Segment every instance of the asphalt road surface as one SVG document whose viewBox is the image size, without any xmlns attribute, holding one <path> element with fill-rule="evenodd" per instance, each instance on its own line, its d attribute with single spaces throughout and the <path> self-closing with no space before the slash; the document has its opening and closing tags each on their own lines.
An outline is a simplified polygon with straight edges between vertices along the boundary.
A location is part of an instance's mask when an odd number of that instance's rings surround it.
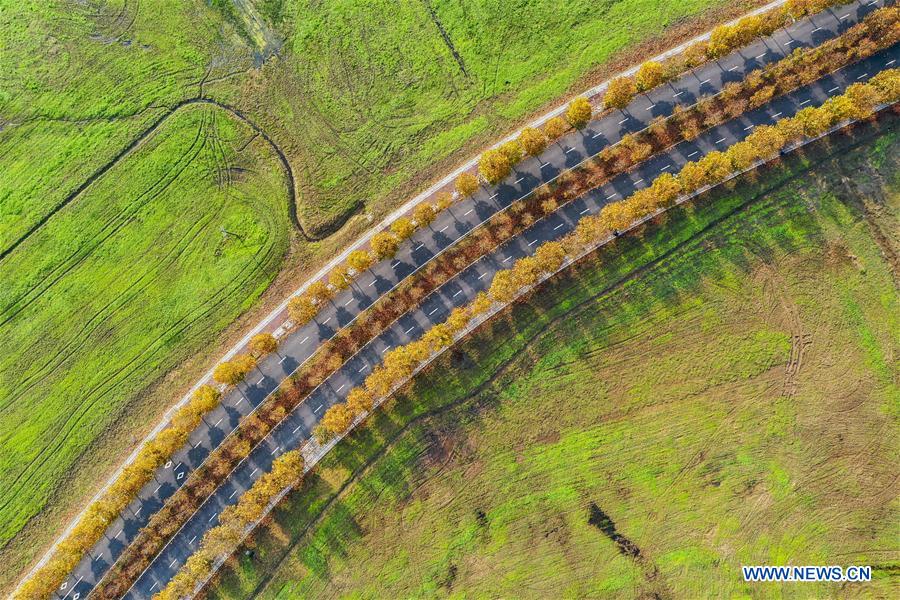
<svg viewBox="0 0 900 600">
<path fill-rule="evenodd" d="M 208 414 L 184 447 L 157 474 L 73 572 L 56 596 L 62 599 L 83 600 L 147 521 L 236 426 L 319 347 L 380 297 L 493 214 L 631 132 L 645 128 L 654 117 L 670 115 L 676 103 L 688 106 L 700 97 L 715 93 L 727 82 L 741 80 L 747 72 L 782 58 L 797 47 L 817 45 L 834 37 L 884 2 L 859 2 L 806 18 L 775 34 L 635 98 L 626 111 L 617 111 L 552 144 L 540 157 L 525 159 L 504 183 L 484 190 L 439 215 L 436 221 L 402 245 L 395 259 L 377 264 L 322 310 L 315 320 L 283 338 L 277 353 L 267 356 L 240 386 L 224 396 L 220 407 Z M 239 497 L 282 451 L 298 447 L 308 436 L 328 406 L 343 399 L 350 388 L 361 383 L 386 349 L 417 339 L 430 325 L 444 321 L 451 309 L 467 302 L 478 292 L 487 288 L 495 271 L 509 266 L 514 259 L 530 254 L 541 242 L 558 238 L 571 230 L 582 215 L 597 212 L 606 202 L 618 200 L 647 185 L 663 171 L 677 172 L 686 161 L 696 160 L 711 150 L 724 149 L 748 135 L 754 126 L 788 116 L 807 105 L 815 106 L 857 80 L 863 81 L 887 66 L 896 66 L 897 47 L 837 73 L 712 130 L 695 140 L 648 159 L 637 169 L 567 205 L 456 276 L 365 347 L 284 420 L 181 529 L 130 591 L 128 597 L 145 598 L 160 590 L 197 547 L 204 531 L 215 525 L 219 511 Z"/>
</svg>

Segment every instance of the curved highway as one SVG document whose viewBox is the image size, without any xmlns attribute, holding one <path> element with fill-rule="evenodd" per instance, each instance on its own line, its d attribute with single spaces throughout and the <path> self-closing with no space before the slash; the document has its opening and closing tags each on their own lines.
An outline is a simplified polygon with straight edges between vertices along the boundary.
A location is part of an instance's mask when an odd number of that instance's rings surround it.
<svg viewBox="0 0 900 600">
<path fill-rule="evenodd" d="M 630 133 L 645 128 L 654 117 L 670 115 L 676 104 L 687 105 L 722 88 L 727 82 L 741 80 L 747 72 L 780 59 L 797 47 L 817 45 L 836 36 L 884 2 L 857 2 L 804 19 L 768 37 L 635 98 L 625 111 L 616 111 L 551 144 L 540 157 L 523 160 L 507 180 L 455 205 L 402 245 L 394 260 L 379 262 L 319 313 L 315 320 L 284 337 L 276 354 L 265 357 L 243 383 L 224 396 L 220 404 L 189 437 L 189 443 L 164 466 L 78 566 L 56 595 L 63 600 L 83 600 L 148 520 L 236 426 L 257 406 L 327 340 L 388 291 L 493 214 Z M 617 200 L 648 184 L 663 171 L 676 172 L 685 162 L 697 159 L 709 151 L 723 149 L 748 135 L 754 126 L 788 116 L 807 105 L 817 105 L 855 81 L 863 81 L 886 66 L 896 66 L 897 46 L 757 109 L 643 162 L 637 169 L 563 207 L 453 278 L 366 346 L 284 420 L 181 529 L 132 588 L 127 597 L 145 599 L 161 589 L 196 548 L 205 531 L 216 524 L 220 509 L 236 500 L 281 452 L 301 445 L 329 405 L 342 400 L 349 389 L 361 383 L 386 349 L 418 338 L 428 327 L 444 320 L 451 309 L 465 303 L 490 284 L 492 274 L 531 252 L 541 242 L 558 238 L 571 230 L 582 215 L 596 212 L 607 202 Z"/>
</svg>

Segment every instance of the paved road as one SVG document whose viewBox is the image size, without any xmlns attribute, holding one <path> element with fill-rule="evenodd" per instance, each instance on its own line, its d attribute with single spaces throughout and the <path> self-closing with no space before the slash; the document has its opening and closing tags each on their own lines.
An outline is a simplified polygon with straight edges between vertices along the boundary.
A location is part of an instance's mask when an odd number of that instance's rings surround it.
<svg viewBox="0 0 900 600">
<path fill-rule="evenodd" d="M 676 102 L 687 105 L 699 96 L 713 93 L 729 81 L 742 79 L 745 72 L 781 58 L 796 47 L 816 45 L 835 36 L 882 3 L 861 1 L 833 13 L 827 11 L 790 27 L 637 98 L 626 110 L 592 122 L 583 132 L 574 132 L 551 146 L 541 157 L 524 161 L 506 181 L 463 202 L 438 217 L 430 229 L 419 232 L 402 247 L 395 260 L 381 262 L 357 281 L 353 288 L 342 293 L 313 322 L 284 338 L 278 354 L 267 357 L 240 387 L 224 397 L 222 403 L 190 437 L 189 444 L 157 472 L 156 480 L 147 485 L 121 518 L 116 520 L 58 593 L 58 598 L 84 599 L 139 530 L 186 478 L 233 429 L 239 422 L 338 329 L 350 323 L 363 309 L 487 218 L 537 187 L 627 134 L 645 127 L 653 117 L 670 114 Z M 218 492 L 172 541 L 133 590 L 134 597 L 149 596 L 170 578 L 196 546 L 206 527 L 214 525 L 221 502 L 232 501 L 285 448 L 296 447 L 328 406 L 366 376 L 369 368 L 389 345 L 401 344 L 417 337 L 431 324 L 442 321 L 451 307 L 460 305 L 489 284 L 491 273 L 536 246 L 540 240 L 553 239 L 567 232 L 582 212 L 590 212 L 641 187 L 665 168 L 674 170 L 686 160 L 695 160 L 710 149 L 725 147 L 747 134 L 741 129 L 769 118 L 757 110 L 738 131 L 737 121 L 716 129 L 688 145 L 648 160 L 636 173 L 616 179 L 607 187 L 563 208 L 552 218 L 544 220 L 502 250 L 503 256 L 494 253 L 433 293 L 420 309 L 403 317 L 337 373 L 268 437 L 274 444 L 257 450 L 245 464 L 248 472 L 238 470 L 227 485 L 239 486 Z M 778 99 L 771 113 L 791 114 L 794 110 L 790 99 Z M 810 94 L 827 94 L 838 83 Z M 818 95 L 796 101 L 817 103 Z"/>
</svg>

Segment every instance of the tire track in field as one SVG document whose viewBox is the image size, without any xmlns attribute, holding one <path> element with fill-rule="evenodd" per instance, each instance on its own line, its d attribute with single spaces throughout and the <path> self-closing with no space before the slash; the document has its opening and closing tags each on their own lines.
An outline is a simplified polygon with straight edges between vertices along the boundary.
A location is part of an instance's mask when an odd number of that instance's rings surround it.
<svg viewBox="0 0 900 600">
<path fill-rule="evenodd" d="M 296 183 L 292 168 L 284 152 L 268 133 L 242 111 L 225 103 L 207 97 L 195 97 L 179 101 L 154 121 L 131 141 L 118 153 L 100 167 L 70 193 L 54 208 L 39 220 L 27 231 L 0 252 L 0 263 L 59 212 L 77 198 L 96 181 L 102 177 L 163 126 L 169 118 L 186 107 L 199 104 L 205 104 L 219 108 L 249 127 L 262 137 L 275 153 L 282 167 L 288 194 L 288 213 L 292 223 L 306 241 L 311 242 L 318 241 L 329 236 L 334 231 L 329 231 L 319 237 L 309 235 L 299 221 L 296 208 L 297 196 Z"/>
<path fill-rule="evenodd" d="M 57 450 L 65 441 L 66 435 L 59 436 L 72 428 L 73 420 L 76 425 L 85 415 L 90 413 L 92 407 L 118 384 L 120 380 L 133 372 L 135 360 L 145 355 L 145 360 L 140 360 L 138 364 L 145 364 L 157 354 L 160 349 L 165 350 L 166 340 L 179 336 L 199 319 L 207 317 L 232 296 L 233 292 L 244 286 L 247 280 L 257 278 L 260 271 L 265 271 L 266 267 L 271 261 L 278 244 L 270 242 L 257 252 L 257 261 L 247 261 L 239 272 L 229 282 L 225 282 L 210 299 L 193 309 L 194 315 L 189 314 L 173 324 L 156 339 L 149 342 L 145 348 L 137 352 L 134 359 L 104 379 L 105 385 L 94 391 L 101 392 L 88 402 L 80 405 L 79 410 L 58 426 L 51 438 L 60 440 L 54 446 Z M 135 295 L 152 282 L 153 271 L 158 272 L 177 262 L 201 233 L 204 227 L 198 227 L 191 238 L 180 243 L 180 248 L 176 248 L 151 271 L 146 272 L 140 279 L 146 279 L 143 286 L 136 287 L 140 280 L 129 288 L 129 296 Z M 45 448 L 25 469 L 42 464 L 47 458 L 41 458 L 49 448 Z M 270 228 L 275 225 L 275 220 L 270 213 L 265 213 Z M 129 297 L 121 296 L 115 300 L 117 304 L 130 301 Z M 148 353 L 147 349 L 155 345 L 157 349 Z M 217 164 L 220 157 L 212 156 L 212 160 Z M 224 148 L 219 145 L 218 150 L 223 153 Z M 30 476 L 20 483 L 28 483 Z M 211 138 L 208 134 L 205 141 L 209 142 Z M 212 214 L 204 220 L 211 221 Z M 215 119 L 214 115 L 210 115 L 210 119 Z M 203 311 L 198 315 L 197 310 Z M 210 146 L 211 151 L 216 150 Z M 81 346 L 88 340 L 84 340 Z"/>
</svg>

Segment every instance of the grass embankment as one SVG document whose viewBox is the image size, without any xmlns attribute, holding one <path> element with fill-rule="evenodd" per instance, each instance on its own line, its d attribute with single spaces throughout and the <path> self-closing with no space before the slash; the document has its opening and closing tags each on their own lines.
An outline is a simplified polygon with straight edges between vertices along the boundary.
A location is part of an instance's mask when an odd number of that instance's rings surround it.
<svg viewBox="0 0 900 600">
<path fill-rule="evenodd" d="M 812 157 L 795 157 L 752 182 L 705 197 L 696 207 L 677 209 L 641 238 L 627 237 L 479 332 L 335 448 L 255 539 L 253 556 L 241 553 L 212 594 L 219 597 L 432 596 L 636 597 L 645 593 L 668 597 L 800 594 L 888 596 L 897 565 L 894 473 L 899 393 L 891 357 L 897 353 L 896 236 L 900 194 L 897 124 L 886 134 L 854 149 L 830 148 L 840 156 L 806 171 Z M 863 586 L 750 587 L 741 583 L 740 564 L 872 564 L 877 581 Z"/>
<path fill-rule="evenodd" d="M 215 117 L 220 136 L 234 136 L 234 144 L 196 143 L 196 109 L 181 109 L 119 164 L 114 158 L 174 106 L 199 94 L 240 104 L 282 144 L 301 186 L 301 215 L 323 230 L 360 197 L 373 217 L 384 214 L 416 184 L 458 159 L 468 140 L 482 142 L 547 102 L 594 69 L 637 62 L 628 56 L 657 48 L 637 45 L 666 30 L 677 37 L 710 26 L 722 13 L 739 14 L 749 5 L 700 0 L 660 8 L 645 0 L 600 5 L 579 0 L 549 9 L 531 1 L 510 12 L 485 2 L 465 5 L 434 3 L 435 16 L 466 63 L 467 74 L 462 76 L 425 2 L 362 6 L 244 2 L 224 16 L 217 8 L 230 3 L 166 2 L 96 4 L 21 2 L 7 7 L 0 32 L 6 43 L 0 61 L 0 245 L 2 261 L 2 310 L 17 312 L 21 302 L 35 301 L 0 328 L 8 352 L 0 365 L 2 492 L 0 499 L 0 585 L 8 586 L 27 562 L 50 540 L 153 419 L 207 364 L 224 327 L 254 302 L 279 265 L 252 255 L 254 242 L 261 254 L 284 245 L 288 226 L 278 165 L 258 139 L 240 151 L 250 133 L 221 114 Z M 295 280 L 370 225 L 362 218 L 321 244 L 302 243 L 295 231 L 287 272 L 264 303 L 272 306 Z M 202 147 L 189 167 L 158 196 L 154 181 Z M 216 153 L 243 170 L 223 179 L 212 161 Z M 98 215 L 121 226 L 110 239 L 101 237 Z M 196 351 L 198 356 L 163 382 L 157 376 Z M 81 195 L 72 194 L 106 165 L 113 165 Z M 178 251 L 177 268 L 161 269 L 164 253 Z M 256 239 L 240 252 L 237 238 L 217 228 Z M 128 212 L 141 203 L 143 214 L 125 224 Z M 280 57 L 259 66 L 279 46 Z M 204 229 L 191 243 L 183 237 Z M 165 157 L 152 149 L 167 144 Z M 254 212 L 246 223 L 239 211 Z"/>
</svg>

